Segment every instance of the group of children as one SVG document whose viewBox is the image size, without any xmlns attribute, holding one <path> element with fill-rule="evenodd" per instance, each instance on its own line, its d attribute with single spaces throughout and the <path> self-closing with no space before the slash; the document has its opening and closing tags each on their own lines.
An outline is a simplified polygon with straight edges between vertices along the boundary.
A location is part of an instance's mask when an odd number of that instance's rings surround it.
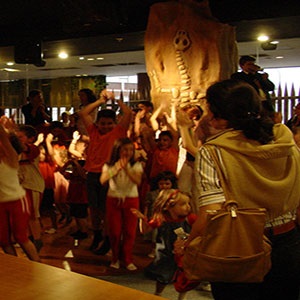
<svg viewBox="0 0 300 300">
<path fill-rule="evenodd" d="M 31 125 L 21 125 L 15 130 L 23 148 L 20 157 L 20 182 L 26 192 L 30 210 L 29 235 L 38 251 L 42 248 L 40 215 L 50 217 L 52 226 L 46 233 L 55 233 L 57 226 L 55 207 L 60 210 L 61 216 L 68 222 L 72 216 L 76 221 L 77 230 L 71 234 L 75 239 L 84 239 L 88 237 L 88 216 L 90 219 L 93 231 L 93 241 L 90 248 L 95 254 L 105 255 L 110 248 L 112 252 L 111 268 L 118 269 L 123 266 L 130 271 L 137 270 L 132 255 L 139 218 L 143 235 L 154 230 L 153 240 L 156 244 L 153 262 L 145 270 L 145 274 L 157 282 L 155 294 L 160 295 L 167 283 L 173 282 L 178 265 L 173 254 L 173 244 L 177 237 L 175 230 L 181 227 L 187 234 L 196 216 L 191 213 L 190 197 L 177 189 L 177 179 L 176 172 L 179 152 L 176 131 L 171 123 L 164 122 L 165 129 L 160 132 L 157 138 L 151 124 L 155 125 L 148 110 L 144 107 L 137 111 L 136 118 L 141 126 L 131 128 L 136 134 L 128 133 L 132 120 L 132 110 L 121 101 L 117 101 L 121 111 L 121 118 L 117 119 L 116 113 L 109 109 L 98 110 L 95 121 L 92 113 L 112 98 L 113 94 L 104 90 L 99 98 L 83 107 L 78 114 L 88 136 L 88 144 L 76 130 L 73 134 L 71 143 L 67 146 L 56 141 L 52 132 L 38 134 Z M 186 290 L 181 284 L 176 284 L 182 300 Z"/>
</svg>

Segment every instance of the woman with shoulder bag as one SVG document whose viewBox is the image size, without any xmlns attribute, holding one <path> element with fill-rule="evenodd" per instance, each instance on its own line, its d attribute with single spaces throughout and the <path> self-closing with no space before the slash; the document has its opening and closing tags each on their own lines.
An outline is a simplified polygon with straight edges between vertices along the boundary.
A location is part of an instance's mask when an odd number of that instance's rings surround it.
<svg viewBox="0 0 300 300">
<path fill-rule="evenodd" d="M 230 300 L 261 299 L 283 299 L 298 300 L 300 281 L 300 234 L 296 221 L 296 215 L 300 200 L 300 154 L 294 142 L 291 131 L 284 124 L 274 124 L 272 120 L 263 114 L 261 104 L 256 92 L 251 86 L 246 83 L 230 80 L 214 83 L 207 91 L 207 100 L 210 116 L 206 124 L 216 130 L 217 134 L 210 136 L 196 154 L 195 171 L 198 193 L 198 216 L 185 247 L 196 237 L 203 235 L 206 223 L 206 217 L 209 211 L 221 209 L 222 205 L 225 201 L 224 192 L 220 184 L 216 167 L 206 145 L 215 149 L 228 187 L 234 199 L 238 200 L 239 208 L 265 208 L 267 212 L 267 220 L 265 226 L 265 234 L 270 240 L 272 244 L 272 267 L 261 283 L 211 282 L 214 299 Z M 176 249 L 178 254 L 183 245 L 177 242 Z"/>
</svg>

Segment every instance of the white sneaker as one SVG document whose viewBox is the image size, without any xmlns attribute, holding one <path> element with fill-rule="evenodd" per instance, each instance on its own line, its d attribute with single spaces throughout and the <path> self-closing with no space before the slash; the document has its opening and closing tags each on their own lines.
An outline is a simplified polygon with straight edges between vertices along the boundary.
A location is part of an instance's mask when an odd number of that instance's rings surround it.
<svg viewBox="0 0 300 300">
<path fill-rule="evenodd" d="M 126 269 L 130 271 L 134 271 L 138 269 L 137 268 L 133 263 L 130 263 L 130 264 L 126 266 Z"/>
<path fill-rule="evenodd" d="M 111 268 L 118 269 L 120 268 L 120 264 L 119 260 L 114 263 L 111 263 L 110 266 Z"/>
<path fill-rule="evenodd" d="M 56 229 L 55 228 L 52 228 L 45 230 L 45 233 L 49 234 L 53 234 L 56 233 Z"/>
</svg>

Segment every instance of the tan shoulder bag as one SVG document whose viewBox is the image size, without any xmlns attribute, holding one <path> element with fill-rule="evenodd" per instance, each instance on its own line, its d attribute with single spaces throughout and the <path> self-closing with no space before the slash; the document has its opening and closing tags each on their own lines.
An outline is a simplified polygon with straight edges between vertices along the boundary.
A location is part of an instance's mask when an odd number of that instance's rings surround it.
<svg viewBox="0 0 300 300">
<path fill-rule="evenodd" d="M 195 238 L 186 249 L 183 261 L 183 265 L 184 271 L 188 279 L 193 280 L 216 282 L 262 282 L 264 277 L 271 268 L 271 247 L 270 242 L 264 235 L 264 228 L 266 220 L 266 210 L 263 208 L 250 208 L 240 209 L 238 206 L 239 199 L 233 200 L 230 195 L 215 149 L 211 147 L 208 148 L 215 163 L 220 181 L 226 198 L 226 202 L 221 210 L 213 211 L 208 212 L 207 224 L 203 235 Z"/>
</svg>

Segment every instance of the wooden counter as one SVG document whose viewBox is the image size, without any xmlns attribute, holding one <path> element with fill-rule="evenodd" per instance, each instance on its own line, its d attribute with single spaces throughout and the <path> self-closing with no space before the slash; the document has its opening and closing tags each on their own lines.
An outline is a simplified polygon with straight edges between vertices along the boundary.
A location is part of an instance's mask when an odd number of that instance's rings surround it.
<svg viewBox="0 0 300 300">
<path fill-rule="evenodd" d="M 123 299 L 134 300 L 154 300 L 165 299 L 160 297 L 97 279 L 50 266 L 40 263 L 33 262 L 26 259 L 4 254 L 0 254 L 0 299 L 21 300 L 87 300 L 119 300 Z"/>
</svg>

